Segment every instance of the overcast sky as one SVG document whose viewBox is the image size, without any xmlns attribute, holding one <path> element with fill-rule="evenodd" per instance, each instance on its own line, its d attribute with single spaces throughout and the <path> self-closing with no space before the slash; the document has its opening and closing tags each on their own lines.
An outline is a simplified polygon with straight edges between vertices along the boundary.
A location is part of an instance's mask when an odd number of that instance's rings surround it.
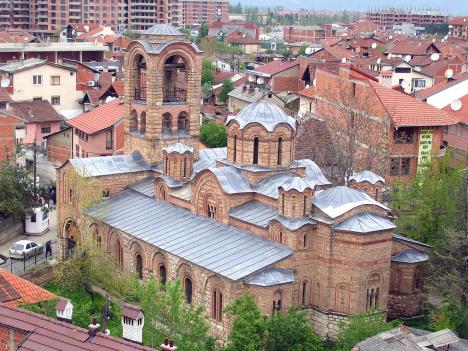
<svg viewBox="0 0 468 351">
<path fill-rule="evenodd" d="M 324 10 L 328 9 L 333 10 L 340 10 L 344 9 L 355 10 L 366 10 L 370 7 L 381 6 L 386 6 L 401 7 L 405 8 L 409 6 L 416 7 L 423 7 L 425 8 L 430 7 L 439 9 L 452 15 L 464 15 L 468 14 L 468 0 L 390 0 L 305 0 L 240 0 L 241 4 L 246 4 L 250 6 L 268 6 L 272 7 L 277 6 L 281 6 L 295 8 L 310 8 Z M 240 1 L 238 0 L 230 0 L 232 5 Z"/>
</svg>

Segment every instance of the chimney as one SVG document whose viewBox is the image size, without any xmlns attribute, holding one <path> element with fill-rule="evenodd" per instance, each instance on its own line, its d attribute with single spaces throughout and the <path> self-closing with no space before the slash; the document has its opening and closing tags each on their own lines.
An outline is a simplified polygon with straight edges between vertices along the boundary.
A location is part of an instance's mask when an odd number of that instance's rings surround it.
<svg viewBox="0 0 468 351">
<path fill-rule="evenodd" d="M 73 306 L 70 300 L 61 297 L 58 301 L 55 308 L 56 310 L 56 315 L 58 320 L 63 321 L 68 323 L 72 323 L 73 307 Z"/>
<path fill-rule="evenodd" d="M 96 317 L 93 317 L 92 322 L 88 327 L 88 333 L 89 337 L 88 340 L 90 340 L 94 337 L 95 337 L 100 328 L 100 324 L 97 323 L 97 321 Z"/>
<path fill-rule="evenodd" d="M 178 349 L 176 348 L 178 347 L 174 346 L 174 340 L 172 339 L 164 338 L 164 341 L 162 345 L 161 346 L 161 351 L 174 351 Z"/>
<path fill-rule="evenodd" d="M 122 317 L 123 339 L 139 344 L 142 344 L 142 337 L 144 322 L 144 315 L 143 311 L 141 307 L 125 303 L 124 303 L 121 313 Z"/>
</svg>

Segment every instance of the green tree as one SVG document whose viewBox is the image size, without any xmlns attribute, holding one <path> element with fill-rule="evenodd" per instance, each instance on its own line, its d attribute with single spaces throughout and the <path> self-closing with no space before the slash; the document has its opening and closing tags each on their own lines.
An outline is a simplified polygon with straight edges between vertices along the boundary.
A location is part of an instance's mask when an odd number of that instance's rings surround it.
<svg viewBox="0 0 468 351">
<path fill-rule="evenodd" d="M 37 207 L 40 203 L 34 195 L 34 181 L 30 178 L 26 169 L 9 163 L 9 162 L 4 161 L 0 163 L 0 217 L 3 216 L 7 217 L 10 216 L 21 219 L 35 207 Z"/>
<path fill-rule="evenodd" d="M 135 302 L 141 306 L 145 314 L 145 323 L 143 331 L 143 343 L 148 346 L 153 347 L 157 347 L 162 344 L 164 337 L 169 337 L 175 339 L 177 344 L 177 350 L 182 351 L 203 351 L 212 348 L 212 341 L 208 334 L 209 328 L 206 317 L 202 308 L 186 303 L 180 280 L 173 282 L 168 282 L 163 286 L 152 276 L 145 285 L 138 280 L 135 290 Z"/>
<path fill-rule="evenodd" d="M 432 312 L 431 317 L 431 328 L 436 331 L 448 328 L 449 329 L 454 330 L 458 333 L 460 337 L 464 338 L 468 338 L 468 313 L 464 307 L 458 302 L 456 300 L 449 297 L 445 297 L 442 306 L 438 309 Z"/>
<path fill-rule="evenodd" d="M 307 44 L 303 44 L 299 49 L 299 55 L 305 55 L 306 50 L 308 46 Z"/>
<path fill-rule="evenodd" d="M 337 347 L 337 351 L 349 351 L 359 342 L 379 333 L 392 329 L 396 326 L 397 322 L 386 322 L 384 313 L 373 311 L 369 311 L 369 312 L 350 317 L 348 322 L 343 322 L 339 323 L 340 330 L 338 334 Z"/>
<path fill-rule="evenodd" d="M 323 345 L 322 338 L 314 334 L 312 330 L 310 321 L 307 317 L 306 312 L 297 310 L 297 307 L 292 307 L 285 313 L 276 313 L 268 322 L 267 331 L 265 341 L 265 350 L 272 351 L 323 351 Z"/>
<path fill-rule="evenodd" d="M 210 148 L 223 147 L 227 146 L 227 134 L 226 129 L 224 125 L 219 125 L 213 121 L 209 121 L 209 122 L 201 126 L 200 135 L 200 139 L 204 144 Z"/>
<path fill-rule="evenodd" d="M 227 78 L 223 80 L 221 89 L 219 94 L 218 95 L 218 99 L 219 101 L 224 103 L 226 102 L 228 98 L 228 94 L 234 89 L 234 84 L 231 79 Z"/>
<path fill-rule="evenodd" d="M 247 294 L 235 300 L 233 303 L 224 310 L 233 317 L 233 322 L 231 331 L 228 337 L 228 342 L 225 351 L 258 351 L 263 350 L 263 344 L 267 329 L 267 317 L 262 315 L 251 294 Z"/>
<path fill-rule="evenodd" d="M 215 67 L 213 63 L 210 58 L 204 57 L 202 61 L 202 69 L 201 82 L 202 86 L 207 83 L 211 85 L 215 84 L 214 83 L 214 77 Z"/>
<path fill-rule="evenodd" d="M 200 26 L 198 31 L 198 35 L 197 39 L 198 42 L 202 39 L 207 37 L 208 33 L 208 24 L 205 22 L 203 22 Z"/>
<path fill-rule="evenodd" d="M 467 216 L 466 183 L 461 167 L 450 164 L 452 157 L 449 152 L 443 157 L 435 160 L 421 171 L 409 184 L 395 184 L 391 206 L 396 216 L 396 223 L 401 231 L 410 237 L 436 247 L 445 240 L 442 234 L 449 228 L 461 231 L 466 231 Z"/>
</svg>

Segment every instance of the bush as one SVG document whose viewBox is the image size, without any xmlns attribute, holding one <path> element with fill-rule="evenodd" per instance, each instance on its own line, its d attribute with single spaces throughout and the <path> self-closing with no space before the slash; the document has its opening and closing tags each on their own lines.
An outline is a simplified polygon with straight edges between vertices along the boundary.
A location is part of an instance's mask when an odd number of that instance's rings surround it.
<svg viewBox="0 0 468 351">
<path fill-rule="evenodd" d="M 224 125 L 219 125 L 212 121 L 209 122 L 201 126 L 200 135 L 200 139 L 204 144 L 210 148 L 225 147 L 227 144 L 227 134 L 226 129 Z"/>
<path fill-rule="evenodd" d="M 223 80 L 221 90 L 218 96 L 218 100 L 221 102 L 225 103 L 226 102 L 228 98 L 228 94 L 234 89 L 234 84 L 231 79 L 227 79 L 229 78 Z"/>
</svg>

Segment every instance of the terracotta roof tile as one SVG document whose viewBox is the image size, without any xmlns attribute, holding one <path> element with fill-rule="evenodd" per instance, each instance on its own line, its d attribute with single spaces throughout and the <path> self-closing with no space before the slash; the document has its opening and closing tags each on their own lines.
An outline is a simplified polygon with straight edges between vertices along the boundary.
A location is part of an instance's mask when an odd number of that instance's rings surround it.
<svg viewBox="0 0 468 351">
<path fill-rule="evenodd" d="M 273 61 L 268 63 L 253 70 L 253 72 L 257 72 L 272 75 L 276 74 L 288 69 L 299 65 L 299 61 L 296 60 L 290 61 L 275 60 Z"/>
<path fill-rule="evenodd" d="M 398 41 L 393 43 L 393 45 L 387 50 L 393 54 L 410 55 L 423 55 L 427 54 L 428 47 L 432 45 L 432 42 L 424 41 Z"/>
<path fill-rule="evenodd" d="M 113 82 L 112 85 L 114 89 L 118 95 L 120 97 L 124 96 L 124 81 L 122 80 L 117 80 Z"/>
<path fill-rule="evenodd" d="M 9 306 L 19 306 L 23 304 L 32 304 L 57 298 L 56 295 L 28 281 L 5 270 L 0 270 L 0 302 L 2 302 Z"/>
<path fill-rule="evenodd" d="M 303 96 L 308 97 L 310 98 L 315 96 L 315 87 L 312 85 L 310 85 L 310 86 L 298 92 L 298 94 Z"/>
<path fill-rule="evenodd" d="M 124 117 L 125 110 L 125 106 L 120 99 L 115 99 L 115 100 L 95 108 L 67 121 L 67 124 L 88 134 L 93 134 L 110 127 L 117 123 L 121 119 Z"/>
<path fill-rule="evenodd" d="M 455 117 L 445 111 L 443 111 L 403 93 L 385 87 L 373 81 L 369 80 L 370 85 L 381 102 L 392 120 L 393 124 L 397 126 L 442 126 L 455 124 L 459 121 Z"/>
<path fill-rule="evenodd" d="M 46 122 L 61 121 L 62 119 L 58 113 L 48 101 L 24 101 L 20 102 L 10 102 L 8 112 L 9 112 L 28 121 L 32 123 L 41 122 Z"/>
<path fill-rule="evenodd" d="M 459 119 L 461 123 L 468 124 L 468 94 L 467 94 L 460 99 L 459 99 L 462 104 L 462 108 L 457 111 L 455 111 L 451 108 L 451 104 L 450 104 L 442 109 L 451 114 Z"/>
<path fill-rule="evenodd" d="M 448 88 L 452 86 L 462 82 L 468 79 L 468 73 L 463 73 L 465 74 L 459 74 L 455 76 L 454 76 L 453 80 L 440 82 L 426 89 L 420 91 L 416 94 L 419 99 L 423 100 Z"/>
<path fill-rule="evenodd" d="M 0 87 L 0 102 L 10 102 L 12 101 L 11 97 L 8 93 L 6 89 L 7 88 Z"/>
</svg>

